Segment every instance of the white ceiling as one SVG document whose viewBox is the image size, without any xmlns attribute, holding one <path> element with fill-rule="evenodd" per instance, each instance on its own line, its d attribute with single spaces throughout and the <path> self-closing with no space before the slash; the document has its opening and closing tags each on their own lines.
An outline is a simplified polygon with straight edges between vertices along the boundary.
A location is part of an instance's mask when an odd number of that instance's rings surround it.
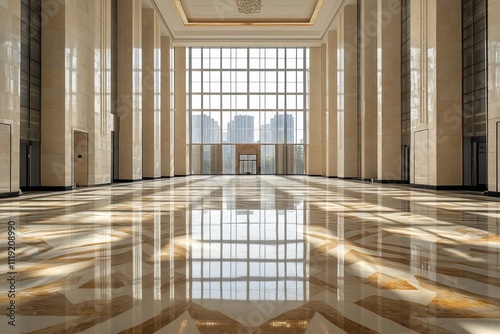
<svg viewBox="0 0 500 334">
<path fill-rule="evenodd" d="M 170 35 L 175 46 L 277 46 L 315 46 L 320 44 L 333 22 L 340 8 L 344 5 L 355 0 L 261 0 L 262 7 L 259 14 L 240 14 L 235 0 L 143 0 L 144 7 L 154 7 L 159 14 L 164 24 L 164 34 Z M 175 2 L 181 3 L 182 9 L 178 10 Z"/>
</svg>

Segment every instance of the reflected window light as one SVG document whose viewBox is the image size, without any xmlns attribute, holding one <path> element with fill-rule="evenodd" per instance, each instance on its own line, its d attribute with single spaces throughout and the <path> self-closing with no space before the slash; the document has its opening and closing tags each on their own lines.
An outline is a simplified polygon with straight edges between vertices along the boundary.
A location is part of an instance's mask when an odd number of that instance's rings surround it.
<svg viewBox="0 0 500 334">
<path fill-rule="evenodd" d="M 308 262 L 304 229 L 305 219 L 303 210 L 293 210 L 295 206 L 302 208 L 304 203 L 292 203 L 284 211 L 275 208 L 245 209 L 238 208 L 237 194 L 228 190 L 223 195 L 226 208 L 219 209 L 193 210 L 191 216 L 193 229 L 189 261 L 190 281 L 190 300 L 248 300 L 255 301 L 270 300 L 305 301 L 308 297 Z"/>
<path fill-rule="evenodd" d="M 132 239 L 133 269 L 133 274 L 132 293 L 134 299 L 142 299 L 142 227 L 141 220 L 140 211 L 134 210 L 133 214 L 132 223 Z"/>
<path fill-rule="evenodd" d="M 437 268 L 437 246 L 434 240 L 425 240 L 420 237 L 411 236 L 411 273 L 415 275 L 425 277 L 431 280 L 435 281 L 437 274 L 436 270 Z"/>
<path fill-rule="evenodd" d="M 161 267 L 161 243 L 162 239 L 161 232 L 161 211 L 157 208 L 154 213 L 154 300 L 161 300 L 162 289 L 161 288 L 162 284 Z"/>
</svg>

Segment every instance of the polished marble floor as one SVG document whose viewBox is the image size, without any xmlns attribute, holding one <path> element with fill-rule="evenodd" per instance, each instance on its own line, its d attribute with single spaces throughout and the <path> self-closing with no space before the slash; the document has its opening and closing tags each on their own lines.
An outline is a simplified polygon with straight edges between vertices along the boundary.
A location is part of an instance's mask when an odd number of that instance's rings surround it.
<svg viewBox="0 0 500 334">
<path fill-rule="evenodd" d="M 244 176 L 197 177 L 193 176 L 53 193 L 31 193 L 15 199 L 0 199 L 0 315 L 0 333 L 313 333 L 500 333 L 500 201 L 471 193 L 427 191 L 403 186 L 383 185 L 312 177 Z M 7 268 L 8 221 L 15 222 L 16 242 L 15 266 Z M 8 324 L 7 304 L 15 301 L 15 327 Z M 11 268 L 15 273 L 15 298 L 9 295 Z"/>
</svg>

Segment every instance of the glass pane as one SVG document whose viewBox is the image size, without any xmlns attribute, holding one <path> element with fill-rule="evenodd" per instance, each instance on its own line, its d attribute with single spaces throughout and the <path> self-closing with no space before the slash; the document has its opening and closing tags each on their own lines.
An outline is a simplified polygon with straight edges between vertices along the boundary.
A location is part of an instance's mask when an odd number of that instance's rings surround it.
<svg viewBox="0 0 500 334">
<path fill-rule="evenodd" d="M 307 68 L 308 49 L 302 48 L 191 48 L 191 63 L 197 57 L 203 64 L 204 68 L 196 70 L 191 69 L 189 86 L 192 90 L 189 94 L 189 107 L 192 114 L 192 143 L 218 144 L 223 143 L 253 143 L 272 144 L 276 143 L 291 144 L 303 143 L 305 126 L 303 117 L 306 111 L 307 103 L 304 80 L 306 72 L 296 69 Z M 239 167 L 222 156 L 229 154 L 226 148 L 219 147 L 215 152 L 220 152 L 219 172 L 234 172 Z M 279 160 L 280 168 L 291 169 L 285 163 L 288 154 L 282 153 L 279 159 L 275 159 L 274 146 L 270 145 L 273 152 L 272 156 L 273 162 L 266 168 L 273 173 L 276 169 L 276 162 Z M 214 173 L 212 148 L 203 148 L 205 160 L 210 160 L 204 171 Z M 242 166 L 253 174 L 254 170 L 253 165 Z M 277 116 L 277 110 L 282 112 Z M 205 111 L 203 116 L 200 111 Z"/>
<path fill-rule="evenodd" d="M 261 148 L 261 174 L 274 174 L 275 172 L 275 146 L 273 145 L 262 145 Z"/>
<path fill-rule="evenodd" d="M 199 110 L 202 109 L 202 105 L 201 101 L 202 101 L 201 95 L 196 94 L 192 94 L 191 97 L 191 109 L 195 110 Z"/>
<path fill-rule="evenodd" d="M 191 150 L 191 174 L 197 175 L 202 174 L 201 155 L 201 145 L 192 145 Z"/>
<path fill-rule="evenodd" d="M 223 158 L 222 156 L 223 162 L 222 160 L 223 168 L 223 174 L 236 174 L 236 146 L 234 145 L 223 145 Z"/>
<path fill-rule="evenodd" d="M 202 125 L 203 127 L 201 112 L 192 112 L 191 121 L 191 142 L 195 144 L 200 143 L 202 143 Z"/>
</svg>

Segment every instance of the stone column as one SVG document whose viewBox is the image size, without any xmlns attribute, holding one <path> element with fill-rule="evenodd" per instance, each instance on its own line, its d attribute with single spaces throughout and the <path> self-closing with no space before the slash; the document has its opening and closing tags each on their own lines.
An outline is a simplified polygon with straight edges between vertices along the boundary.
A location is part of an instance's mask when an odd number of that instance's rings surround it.
<svg viewBox="0 0 500 334">
<path fill-rule="evenodd" d="M 309 175 L 321 176 L 323 171 L 322 162 L 324 158 L 323 152 L 322 131 L 322 76 L 322 47 L 312 47 L 310 50 L 310 104 L 308 121 L 309 119 L 309 130 L 310 128 L 307 144 L 307 166 L 306 173 Z"/>
<path fill-rule="evenodd" d="M 438 0 L 434 1 L 423 0 L 411 2 L 411 12 L 412 84 L 411 109 L 412 118 L 411 169 L 411 183 L 429 186 L 435 188 L 448 188 L 462 185 L 462 70 L 461 1 Z"/>
<path fill-rule="evenodd" d="M 161 177 L 174 177 L 174 127 L 173 90 L 174 86 L 172 83 L 174 78 L 172 62 L 174 58 L 173 56 L 170 37 L 161 37 L 161 120 Z"/>
<path fill-rule="evenodd" d="M 343 8 L 339 14 L 339 24 L 337 32 L 338 63 L 337 64 L 338 86 L 337 88 L 338 102 L 338 177 L 343 178 L 357 177 L 358 162 L 357 107 L 357 14 L 356 6 L 348 5 Z"/>
<path fill-rule="evenodd" d="M 488 139 L 488 154 L 488 192 L 500 193 L 500 108 L 497 106 L 500 106 L 500 20 L 489 19 L 488 22 Z M 489 18 L 494 18 L 500 17 L 495 15 L 500 15 L 500 2 L 489 0 L 487 9 Z"/>
<path fill-rule="evenodd" d="M 327 106 L 326 127 L 326 175 L 328 177 L 337 177 L 337 152 L 338 148 L 337 133 L 337 30 L 328 31 L 327 60 L 326 64 L 328 76 L 327 79 L 327 85 L 326 92 L 327 90 L 326 102 Z"/>
<path fill-rule="evenodd" d="M 398 0 L 378 0 L 378 47 L 377 51 L 378 59 L 378 67 L 377 71 L 378 81 L 377 85 L 378 91 L 378 117 L 377 121 L 378 129 L 378 141 L 377 156 L 378 168 L 377 179 L 383 181 L 393 181 L 401 179 L 401 58 L 401 2 Z"/>
<path fill-rule="evenodd" d="M 110 183 L 111 145 L 110 131 L 113 125 L 109 122 L 111 106 L 111 61 L 110 57 L 111 35 L 110 0 L 94 0 L 80 3 L 73 1 L 62 2 L 46 1 L 42 2 L 42 18 L 43 22 L 42 37 L 42 108 L 41 117 L 42 147 L 41 186 L 50 189 L 66 189 L 78 184 L 83 186 Z"/>
<path fill-rule="evenodd" d="M 143 178 L 159 178 L 161 175 L 161 127 L 161 86 L 161 28 L 159 19 L 154 9 L 143 9 L 142 52 L 143 52 L 142 63 L 143 68 L 142 85 L 142 127 L 143 159 L 142 163 L 143 173 Z"/>
<path fill-rule="evenodd" d="M 88 2 L 87 17 L 95 19 L 89 19 L 87 24 L 90 32 L 93 28 L 93 35 L 89 40 L 89 46 L 87 49 L 88 59 L 94 59 L 94 67 L 88 70 L 94 73 L 92 79 L 87 83 L 90 93 L 87 98 L 88 105 L 94 105 L 94 109 L 88 107 L 87 116 L 89 128 L 89 185 L 108 184 L 111 182 L 112 173 L 111 168 L 112 164 L 111 159 L 112 149 L 111 132 L 113 128 L 113 121 L 111 115 L 111 92 L 113 83 L 111 77 L 112 66 L 111 61 L 111 44 L 112 42 L 111 23 L 113 19 L 110 14 L 111 10 L 111 0 L 94 0 L 95 4 L 95 14 L 92 13 L 92 3 Z M 76 1 L 72 5 L 78 5 Z"/>
<path fill-rule="evenodd" d="M 117 115 L 119 119 L 119 179 L 130 181 L 142 179 L 142 82 L 141 78 L 142 66 L 142 2 L 138 0 L 119 0 L 117 11 L 117 29 L 119 33 L 117 39 Z"/>
<path fill-rule="evenodd" d="M 43 144 L 41 148 L 41 185 L 49 189 L 62 189 L 71 188 L 72 184 L 71 166 L 72 136 L 71 122 L 72 110 L 77 92 L 72 79 L 76 78 L 76 50 L 66 46 L 66 3 L 60 3 L 55 7 L 53 1 L 46 0 L 42 2 L 42 11 L 50 11 L 54 15 L 46 19 L 42 32 L 42 63 L 43 73 L 42 77 L 41 122 L 41 139 Z M 66 76 L 70 79 L 66 86 Z M 66 107 L 66 97 L 69 101 Z M 70 112 L 65 111 L 67 106 Z"/>
<path fill-rule="evenodd" d="M 19 193 L 20 179 L 19 181 L 20 133 L 20 41 L 21 12 L 20 1 L 7 1 L 0 4 L 2 19 L 0 22 L 0 42 L 2 53 L 0 60 L 0 197 L 5 196 L 14 196 Z"/>
<path fill-rule="evenodd" d="M 361 173 L 360 177 L 363 179 L 372 179 L 377 177 L 377 18 L 377 0 L 366 0 L 361 2 L 361 45 L 360 49 L 361 53 L 361 66 L 360 70 L 361 82 L 360 100 L 361 104 Z"/>
<path fill-rule="evenodd" d="M 175 112 L 175 144 L 175 163 L 174 167 L 175 171 L 175 176 L 185 176 L 190 174 L 190 167 L 189 144 L 190 140 L 189 121 L 189 115 L 187 111 L 186 94 L 186 47 L 175 47 Z"/>
<path fill-rule="evenodd" d="M 320 99 L 321 107 L 321 170 L 321 176 L 326 176 L 327 172 L 327 147 L 328 149 L 327 140 L 327 82 L 328 78 L 327 65 L 327 45 L 322 43 L 321 50 L 321 66 L 322 70 L 321 73 L 321 101 Z"/>
</svg>

